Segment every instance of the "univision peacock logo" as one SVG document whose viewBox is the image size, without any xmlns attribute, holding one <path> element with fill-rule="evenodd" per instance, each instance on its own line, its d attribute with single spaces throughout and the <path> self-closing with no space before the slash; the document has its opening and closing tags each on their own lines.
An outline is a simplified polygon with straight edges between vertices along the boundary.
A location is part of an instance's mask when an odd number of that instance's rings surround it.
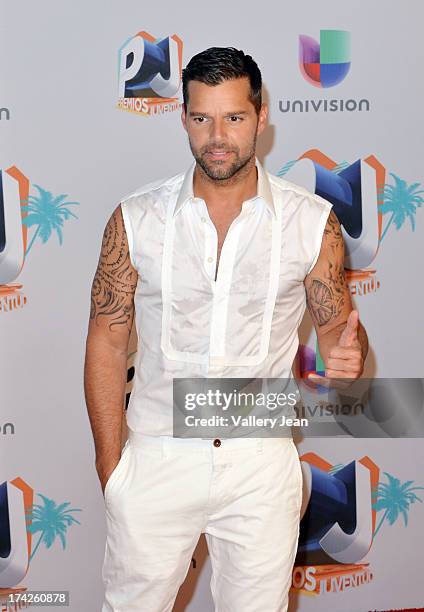
<svg viewBox="0 0 424 612">
<path fill-rule="evenodd" d="M 351 44 L 350 32 L 339 30 L 320 30 L 320 42 L 309 36 L 305 35 L 299 35 L 299 64 L 301 72 L 307 82 L 315 86 L 321 88 L 327 88 L 335 86 L 342 82 L 350 70 L 351 62 Z"/>
</svg>

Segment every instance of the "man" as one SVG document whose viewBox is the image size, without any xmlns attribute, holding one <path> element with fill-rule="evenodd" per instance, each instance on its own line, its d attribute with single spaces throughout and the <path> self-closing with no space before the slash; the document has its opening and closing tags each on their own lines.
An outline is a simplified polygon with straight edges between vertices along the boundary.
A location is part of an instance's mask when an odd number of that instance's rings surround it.
<svg viewBox="0 0 424 612">
<path fill-rule="evenodd" d="M 255 157 L 256 140 L 266 126 L 267 108 L 261 99 L 261 73 L 252 58 L 233 48 L 211 48 L 193 57 L 183 72 L 183 123 L 195 161 L 186 173 L 147 185 L 125 199 L 115 209 L 105 229 L 98 267 L 93 281 L 85 369 L 86 400 L 95 443 L 97 471 L 105 497 L 107 536 L 103 573 L 106 590 L 102 612 L 170 612 L 186 574 L 200 534 L 205 533 L 212 564 L 211 590 L 217 611 L 224 612 L 280 612 L 286 609 L 298 538 L 302 487 L 300 463 L 292 437 L 174 438 L 172 379 L 190 378 L 289 378 L 298 343 L 297 331 L 307 303 L 314 322 L 328 377 L 356 379 L 362 372 L 367 349 L 367 337 L 352 306 L 344 275 L 343 237 L 330 204 L 314 194 L 265 172 Z M 135 379 L 127 414 L 129 437 L 121 454 L 122 405 L 126 381 L 127 347 L 134 316 L 138 335 Z"/>
</svg>

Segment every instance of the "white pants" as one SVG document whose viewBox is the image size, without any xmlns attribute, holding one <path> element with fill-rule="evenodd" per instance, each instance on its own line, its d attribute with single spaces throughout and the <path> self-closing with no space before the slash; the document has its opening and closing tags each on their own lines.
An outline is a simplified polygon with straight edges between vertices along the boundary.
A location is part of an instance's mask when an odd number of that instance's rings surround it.
<svg viewBox="0 0 424 612">
<path fill-rule="evenodd" d="M 171 612 L 180 586 L 188 573 L 193 553 L 201 533 L 205 533 L 212 567 L 211 589 L 216 612 L 283 612 L 287 610 L 291 575 L 297 547 L 302 490 L 302 474 L 297 450 L 291 438 L 247 438 L 221 439 L 221 446 L 214 446 L 213 439 L 180 439 L 166 436 L 154 437 L 130 431 L 118 464 L 106 484 L 105 495 L 107 534 L 103 571 L 105 594 L 102 612 Z"/>
</svg>

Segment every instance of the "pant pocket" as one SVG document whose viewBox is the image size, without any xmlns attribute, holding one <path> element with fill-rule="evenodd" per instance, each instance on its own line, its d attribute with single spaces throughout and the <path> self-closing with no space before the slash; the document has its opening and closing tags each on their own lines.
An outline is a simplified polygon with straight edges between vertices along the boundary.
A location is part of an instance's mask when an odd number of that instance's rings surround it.
<svg viewBox="0 0 424 612">
<path fill-rule="evenodd" d="M 110 496 L 111 491 L 115 483 L 119 478 L 125 463 L 129 454 L 129 440 L 127 440 L 121 452 L 120 458 L 117 464 L 110 475 L 106 483 L 104 491 L 104 499 L 106 504 Z"/>
</svg>

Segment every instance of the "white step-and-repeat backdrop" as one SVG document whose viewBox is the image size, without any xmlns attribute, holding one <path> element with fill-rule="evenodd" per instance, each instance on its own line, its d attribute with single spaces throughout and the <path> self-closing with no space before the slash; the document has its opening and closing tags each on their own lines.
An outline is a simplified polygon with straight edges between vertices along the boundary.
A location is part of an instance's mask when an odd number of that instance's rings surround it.
<svg viewBox="0 0 424 612">
<path fill-rule="evenodd" d="M 91 284 L 97 263 L 104 224 L 121 198 L 145 183 L 180 172 L 192 162 L 181 120 L 180 70 L 194 54 L 210 46 L 235 46 L 253 55 L 262 70 L 271 122 L 259 144 L 259 155 L 268 170 L 334 199 L 350 254 L 346 264 L 353 299 L 369 335 L 371 347 L 366 370 L 367 376 L 411 378 L 423 376 L 423 291 L 421 265 L 424 234 L 424 175 L 422 146 L 423 62 L 422 28 L 424 8 L 420 0 L 343 3 L 331 0 L 291 3 L 265 0 L 255 5 L 240 1 L 203 4 L 191 0 L 181 3 L 39 1 L 34 3 L 1 2 L 0 43 L 0 379 L 0 594 L 22 587 L 32 590 L 70 591 L 70 611 L 99 611 L 102 598 L 101 567 L 104 549 L 105 525 L 103 501 L 94 466 L 94 451 L 83 394 L 83 367 Z M 349 438 L 303 438 L 298 445 L 309 489 L 293 582 L 290 610 L 359 612 L 423 607 L 424 449 L 421 438 Z M 214 610 L 209 588 L 210 564 L 202 537 L 186 580 L 179 593 L 175 611 L 205 612 Z M 316 340 L 307 317 L 301 328 L 300 369 L 317 370 Z M 141 71 L 146 84 L 139 97 L 128 97 L 127 83 Z M 128 394 L 133 376 L 134 336 L 128 358 Z M 397 402 L 395 413 L 402 414 L 402 402 Z"/>
</svg>

